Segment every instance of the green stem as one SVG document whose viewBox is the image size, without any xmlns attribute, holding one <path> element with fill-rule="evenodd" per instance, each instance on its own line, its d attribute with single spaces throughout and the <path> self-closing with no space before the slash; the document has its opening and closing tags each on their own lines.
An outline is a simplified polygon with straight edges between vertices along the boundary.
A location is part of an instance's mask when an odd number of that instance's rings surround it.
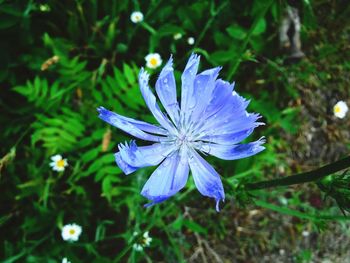
<svg viewBox="0 0 350 263">
<path fill-rule="evenodd" d="M 239 50 L 238 55 L 234 60 L 234 64 L 232 65 L 231 69 L 228 74 L 228 77 L 226 78 L 230 79 L 232 78 L 241 62 L 242 54 L 244 54 L 250 39 L 258 23 L 266 14 L 274 0 L 270 0 L 264 7 L 254 21 L 245 38 Z"/>
<path fill-rule="evenodd" d="M 140 25 L 145 29 L 151 33 L 152 35 L 156 35 L 157 33 L 157 31 L 151 26 L 146 22 L 141 22 Z"/>
<path fill-rule="evenodd" d="M 321 179 L 326 176 L 350 167 L 350 156 L 332 163 L 311 171 L 297 174 L 278 179 L 268 180 L 255 183 L 249 183 L 245 185 L 246 190 L 251 190 L 264 189 L 274 187 L 287 186 L 304 183 L 310 182 L 317 181 Z"/>
<path fill-rule="evenodd" d="M 194 48 L 198 47 L 199 43 L 201 42 L 211 25 L 214 21 L 216 17 L 226 6 L 229 2 L 227 1 L 225 2 L 224 2 L 218 7 L 216 11 L 215 11 L 211 14 L 211 18 L 208 20 L 206 24 L 203 28 L 203 29 L 199 35 L 196 41 Z"/>
</svg>

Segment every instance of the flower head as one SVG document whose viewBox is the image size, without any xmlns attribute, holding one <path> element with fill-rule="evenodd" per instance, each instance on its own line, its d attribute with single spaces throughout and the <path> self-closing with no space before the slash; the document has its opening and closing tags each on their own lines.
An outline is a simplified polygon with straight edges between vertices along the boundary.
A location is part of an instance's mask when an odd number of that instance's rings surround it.
<svg viewBox="0 0 350 263">
<path fill-rule="evenodd" d="M 200 153 L 207 154 L 226 160 L 233 160 L 252 156 L 263 150 L 264 139 L 245 144 L 238 144 L 243 140 L 248 137 L 261 122 L 257 122 L 260 116 L 246 111 L 249 102 L 233 91 L 234 85 L 217 78 L 221 68 L 213 68 L 197 74 L 200 57 L 192 54 L 182 74 L 181 101 L 181 107 L 177 101 L 177 93 L 171 57 L 161 72 L 155 86 L 156 93 L 166 112 L 162 112 L 153 93 L 148 84 L 149 75 L 142 68 L 139 75 L 139 83 L 142 94 L 147 106 L 160 125 L 158 126 L 141 121 L 125 117 L 109 111 L 102 107 L 98 108 L 100 118 L 112 125 L 140 139 L 155 143 L 148 146 L 137 146 L 135 141 L 119 145 L 119 151 L 115 155 L 117 165 L 127 174 L 131 173 L 142 167 L 159 165 L 150 177 L 140 193 L 151 201 L 147 206 L 162 202 L 172 196 L 184 187 L 191 171 L 196 187 L 202 195 L 216 199 L 216 209 L 219 210 L 219 202 L 225 198 L 223 186 L 219 175 L 211 165 L 203 159 Z"/>
<path fill-rule="evenodd" d="M 160 55 L 157 53 L 150 53 L 152 54 L 148 54 L 145 58 L 146 62 L 146 66 L 149 68 L 154 69 L 158 67 L 162 64 L 162 60 Z"/>
<path fill-rule="evenodd" d="M 62 263 L 71 263 L 66 257 L 62 259 Z"/>
<path fill-rule="evenodd" d="M 136 241 L 133 245 L 133 249 L 137 251 L 142 251 L 144 247 L 149 247 L 152 241 L 152 239 L 149 235 L 149 232 L 147 231 L 145 232 L 144 232 L 141 238 Z M 139 234 L 136 232 L 134 232 L 134 236 L 136 236 Z"/>
<path fill-rule="evenodd" d="M 66 168 L 68 165 L 67 159 L 63 159 L 61 155 L 56 155 L 51 157 L 51 161 L 50 165 L 54 171 L 56 171 L 60 172 L 65 170 L 65 166 Z"/>
<path fill-rule="evenodd" d="M 142 22 L 144 17 L 142 12 L 138 11 L 134 11 L 131 15 L 130 18 L 133 23 L 138 23 Z"/>
<path fill-rule="evenodd" d="M 68 241 L 78 241 L 80 234 L 81 236 L 82 231 L 82 227 L 74 223 L 72 224 L 68 224 L 63 226 L 61 233 L 63 240 Z"/>
<path fill-rule="evenodd" d="M 43 4 L 39 5 L 39 8 L 41 12 L 49 12 L 51 9 L 49 5 L 47 4 Z"/>
<path fill-rule="evenodd" d="M 189 37 L 187 40 L 187 42 L 189 45 L 193 45 L 195 43 L 195 39 L 193 37 Z"/>
<path fill-rule="evenodd" d="M 182 34 L 180 33 L 175 33 L 173 36 L 174 40 L 178 40 L 182 38 Z"/>
<path fill-rule="evenodd" d="M 343 101 L 339 101 L 334 105 L 333 110 L 333 112 L 336 117 L 341 118 L 341 119 L 345 117 L 348 110 L 348 108 L 347 104 Z"/>
</svg>

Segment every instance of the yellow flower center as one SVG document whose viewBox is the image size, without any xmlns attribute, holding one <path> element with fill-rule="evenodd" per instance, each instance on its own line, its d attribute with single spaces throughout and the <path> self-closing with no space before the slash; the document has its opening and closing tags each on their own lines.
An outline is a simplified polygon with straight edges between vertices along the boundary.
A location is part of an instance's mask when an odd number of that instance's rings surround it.
<svg viewBox="0 0 350 263">
<path fill-rule="evenodd" d="M 75 230 L 74 229 L 70 229 L 69 232 L 70 235 L 74 235 L 75 234 Z"/>
<path fill-rule="evenodd" d="M 57 167 L 63 168 L 65 165 L 65 161 L 62 159 L 56 162 Z"/>
<path fill-rule="evenodd" d="M 158 61 L 157 60 L 156 58 L 152 58 L 150 59 L 150 63 L 152 66 L 156 66 Z"/>
<path fill-rule="evenodd" d="M 337 113 L 338 113 L 342 110 L 341 109 L 339 106 L 335 106 L 334 108 L 334 112 Z"/>
</svg>

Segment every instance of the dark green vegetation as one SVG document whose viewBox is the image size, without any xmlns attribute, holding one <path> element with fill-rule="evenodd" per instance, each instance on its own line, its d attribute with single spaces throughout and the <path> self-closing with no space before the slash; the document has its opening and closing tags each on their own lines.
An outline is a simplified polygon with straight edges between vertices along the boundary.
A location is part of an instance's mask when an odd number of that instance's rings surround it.
<svg viewBox="0 0 350 263">
<path fill-rule="evenodd" d="M 300 262 L 328 260 L 332 262 L 345 262 L 349 257 L 349 224 L 337 205 L 349 205 L 343 194 L 349 191 L 349 176 L 339 176 L 334 184 L 331 177 L 317 185 L 313 183 L 287 188 L 246 192 L 241 185 L 309 170 L 339 159 L 350 152 L 349 116 L 338 120 L 332 113 L 333 105 L 340 100 L 349 102 L 350 94 L 350 18 L 350 5 L 345 1 L 296 1 L 301 18 L 301 44 L 305 57 L 299 60 L 292 57 L 290 51 L 280 48 L 279 29 L 287 4 L 284 0 L 227 1 L 128 1 L 68 0 L 64 1 L 0 0 L 0 128 L 1 141 L 0 156 L 0 233 L 0 262 L 61 262 L 64 256 L 72 262 Z M 254 139 L 267 136 L 266 151 L 253 157 L 237 161 L 224 161 L 208 158 L 222 176 L 226 193 L 226 201 L 220 213 L 215 212 L 213 200 L 200 196 L 191 180 L 184 190 L 166 202 L 148 209 L 142 207 L 148 201 L 138 194 L 154 168 L 145 169 L 128 176 L 123 175 L 115 164 L 113 154 L 117 149 L 117 143 L 130 140 L 129 136 L 109 126 L 97 118 L 96 107 L 102 106 L 126 116 L 154 122 L 146 108 L 138 88 L 137 77 L 139 68 L 145 65 L 144 57 L 151 52 L 160 53 L 164 62 L 173 53 L 178 81 L 187 57 L 194 51 L 202 55 L 202 68 L 223 65 L 220 77 L 235 82 L 237 91 L 251 99 L 249 110 L 261 113 L 266 124 L 254 133 Z M 84 230 L 78 242 L 68 243 L 62 240 L 60 228 L 71 221 L 81 225 Z M 142 233 L 148 230 L 152 239 L 151 246 L 138 253 L 132 248 L 135 231 Z M 69 167 L 62 173 L 53 172 L 49 165 L 51 155 L 59 154 L 68 159 Z M 137 9 L 145 15 L 143 23 L 135 24 L 130 21 L 130 14 Z M 152 71 L 151 84 L 155 82 L 159 69 Z M 187 37 L 195 37 L 195 45 L 188 45 Z M 178 40 L 172 38 L 177 32 L 184 36 Z"/>
</svg>

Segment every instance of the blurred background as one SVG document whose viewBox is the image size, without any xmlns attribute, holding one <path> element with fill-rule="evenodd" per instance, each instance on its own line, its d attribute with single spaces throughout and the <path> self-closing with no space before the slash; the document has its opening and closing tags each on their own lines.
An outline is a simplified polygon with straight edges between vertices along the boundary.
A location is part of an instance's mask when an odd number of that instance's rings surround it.
<svg viewBox="0 0 350 263">
<path fill-rule="evenodd" d="M 350 105 L 350 6 L 347 0 L 289 1 L 284 0 L 188 1 L 59 0 L 44 1 L 24 0 L 0 1 L 0 134 L 1 138 L 0 157 L 0 234 L 0 262 L 270 262 L 350 262 L 350 225 L 335 200 L 329 197 L 324 187 L 312 183 L 286 188 L 245 192 L 239 185 L 264 179 L 277 178 L 312 169 L 339 159 L 350 152 L 350 114 L 340 115 L 334 106 L 340 101 Z M 184 190 L 166 202 L 147 209 L 142 206 L 148 201 L 140 195 L 141 188 L 155 167 L 146 168 L 126 177 L 116 165 L 113 156 L 119 142 L 129 141 L 131 137 L 97 118 L 96 107 L 102 106 L 126 116 L 154 123 L 138 88 L 137 77 L 139 69 L 147 64 L 145 56 L 156 53 L 156 63 L 148 68 L 153 86 L 163 65 L 173 53 L 177 82 L 191 52 L 201 54 L 201 70 L 223 65 L 220 78 L 236 83 L 235 90 L 250 100 L 249 112 L 260 112 L 266 125 L 258 128 L 248 141 L 266 136 L 266 151 L 250 158 L 230 162 L 207 157 L 224 180 L 226 200 L 220 213 L 215 212 L 213 200 L 200 196 L 191 179 Z M 77 241 L 67 241 L 62 235 L 63 227 L 71 222 L 81 226 L 82 232 Z"/>
</svg>

